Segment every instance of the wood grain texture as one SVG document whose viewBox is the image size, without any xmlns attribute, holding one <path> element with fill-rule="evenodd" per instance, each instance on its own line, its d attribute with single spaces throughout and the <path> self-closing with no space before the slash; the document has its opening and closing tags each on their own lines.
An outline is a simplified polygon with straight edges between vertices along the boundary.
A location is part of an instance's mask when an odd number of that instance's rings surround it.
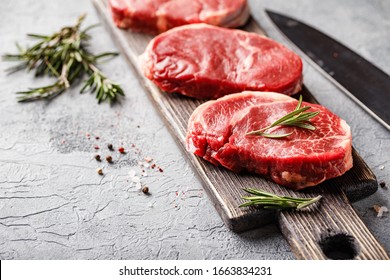
<svg viewBox="0 0 390 280">
<path fill-rule="evenodd" d="M 171 131 L 175 136 L 178 143 L 203 182 L 204 188 L 227 227 L 234 231 L 239 232 L 262 226 L 274 221 L 277 216 L 279 224 L 284 235 L 298 258 L 311 259 L 317 259 L 327 258 L 321 250 L 319 243 L 326 232 L 343 232 L 359 239 L 359 250 L 363 253 L 357 258 L 375 258 L 382 259 L 387 257 L 382 248 L 360 220 L 352 208 L 348 200 L 355 201 L 363 198 L 375 192 L 378 186 L 375 176 L 355 150 L 353 150 L 354 167 L 341 177 L 330 180 L 316 187 L 300 192 L 293 192 L 260 177 L 248 174 L 236 174 L 220 167 L 216 167 L 190 153 L 185 150 L 185 134 L 188 120 L 194 109 L 205 101 L 192 99 L 176 94 L 167 94 L 162 92 L 150 81 L 143 77 L 139 63 L 139 56 L 153 36 L 118 29 L 113 23 L 106 4 L 106 0 L 93 0 L 95 6 L 117 46 L 143 82 L 152 102 L 165 120 Z M 261 188 L 276 194 L 305 197 L 314 196 L 321 194 L 324 198 L 319 207 L 312 207 L 308 211 L 296 212 L 277 212 L 269 210 L 253 208 L 237 208 L 243 202 L 240 197 L 246 194 L 241 189 L 245 187 Z M 263 34 L 265 33 L 253 19 L 243 28 L 248 31 Z M 306 88 L 302 92 L 305 100 L 311 102 L 317 102 Z M 370 250 L 364 246 L 367 239 L 369 244 L 377 250 Z M 346 218 L 351 215 L 351 220 Z"/>
<path fill-rule="evenodd" d="M 298 259 L 372 259 L 390 259 L 386 252 L 367 228 L 352 207 L 344 192 L 331 182 L 327 182 L 322 185 L 318 193 L 323 196 L 322 201 L 315 206 L 301 211 L 282 211 L 278 212 L 278 220 L 279 226 L 284 236 L 290 245 L 293 252 Z M 325 246 L 329 247 L 330 253 L 326 254 Z M 330 244 L 321 244 L 327 242 Z"/>
</svg>

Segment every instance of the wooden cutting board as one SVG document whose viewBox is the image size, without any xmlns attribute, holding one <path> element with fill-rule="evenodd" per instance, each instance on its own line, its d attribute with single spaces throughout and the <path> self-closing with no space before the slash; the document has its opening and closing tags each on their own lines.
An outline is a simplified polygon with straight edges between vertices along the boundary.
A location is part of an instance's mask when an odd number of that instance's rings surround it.
<svg viewBox="0 0 390 280">
<path fill-rule="evenodd" d="M 146 92 L 172 132 L 175 136 L 178 143 L 203 182 L 204 188 L 227 227 L 236 232 L 240 232 L 262 226 L 274 222 L 278 222 L 282 233 L 289 243 L 296 257 L 300 259 L 388 259 L 387 253 L 368 230 L 352 208 L 350 201 L 356 201 L 372 194 L 377 190 L 378 186 L 375 176 L 357 152 L 353 150 L 354 167 L 343 176 L 325 182 L 318 186 L 305 191 L 293 192 L 258 176 L 247 174 L 237 174 L 220 167 L 216 167 L 185 150 L 185 136 L 188 119 L 196 107 L 205 101 L 196 100 L 176 94 L 167 94 L 162 92 L 151 82 L 144 77 L 141 71 L 139 63 L 139 55 L 143 53 L 152 36 L 118 29 L 113 23 L 107 5 L 107 0 L 92 0 L 95 6 L 117 46 L 146 88 Z M 282 195 L 305 197 L 323 196 L 322 201 L 306 210 L 298 211 L 279 211 L 251 208 L 237 208 L 243 201 L 240 197 L 246 194 L 242 189 L 245 187 L 260 188 L 270 192 Z M 250 32 L 265 34 L 259 26 L 252 18 L 243 29 Z M 305 86 L 301 93 L 305 100 L 313 103 L 317 102 Z"/>
</svg>

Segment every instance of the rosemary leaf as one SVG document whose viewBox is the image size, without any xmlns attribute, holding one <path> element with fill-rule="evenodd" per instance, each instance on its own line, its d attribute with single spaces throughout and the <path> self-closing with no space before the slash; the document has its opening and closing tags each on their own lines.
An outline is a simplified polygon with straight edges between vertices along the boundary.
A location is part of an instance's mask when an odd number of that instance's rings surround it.
<svg viewBox="0 0 390 280">
<path fill-rule="evenodd" d="M 45 40 L 49 38 L 47 35 L 35 34 L 28 33 L 27 36 L 30 37 L 40 39 L 45 39 Z"/>
<path fill-rule="evenodd" d="M 96 24 L 94 24 L 87 27 L 82 31 L 83 34 L 87 34 L 88 31 L 101 25 L 98 23 Z"/>
<path fill-rule="evenodd" d="M 244 196 L 241 198 L 248 201 L 238 206 L 240 207 L 257 206 L 261 206 L 268 209 L 301 209 L 306 207 L 319 201 L 323 197 L 319 196 L 312 198 L 297 198 L 286 196 L 278 196 L 274 194 L 266 192 L 262 190 L 251 188 L 247 188 L 243 190 L 254 196 Z"/>
<path fill-rule="evenodd" d="M 256 132 L 256 135 L 261 136 L 268 138 L 274 139 L 283 138 L 289 136 L 293 134 L 293 132 L 284 134 L 273 134 L 260 132 Z M 247 134 L 250 135 L 255 135 L 253 134 Z"/>
</svg>

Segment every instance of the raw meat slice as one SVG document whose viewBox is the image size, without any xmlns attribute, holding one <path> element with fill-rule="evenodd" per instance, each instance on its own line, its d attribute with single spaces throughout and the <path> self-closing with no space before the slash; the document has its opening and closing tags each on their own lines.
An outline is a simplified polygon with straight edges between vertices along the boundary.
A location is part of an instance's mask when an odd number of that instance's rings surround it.
<svg viewBox="0 0 390 280">
<path fill-rule="evenodd" d="M 202 99 L 216 99 L 224 95 L 246 90 L 259 91 L 272 91 L 291 95 L 301 90 L 302 76 L 302 62 L 299 56 L 279 43 L 258 34 L 212 26 L 205 24 L 193 24 L 172 29 L 154 38 L 149 44 L 141 59 L 144 74 L 162 90 L 168 92 L 177 92 L 192 97 Z"/>
<path fill-rule="evenodd" d="M 161 6 L 165 3 L 171 0 L 109 0 L 109 5 L 113 19 L 114 23 L 120 28 L 127 29 L 131 28 L 133 30 L 139 32 L 154 33 L 158 33 L 157 24 L 157 17 L 156 12 L 159 6 Z"/>
<path fill-rule="evenodd" d="M 322 106 L 303 102 L 302 106 L 311 106 L 310 111 L 320 111 L 319 115 L 311 119 L 317 130 L 312 131 L 295 127 L 276 127 L 274 132 L 279 134 L 295 132 L 286 138 L 272 139 L 261 136 L 250 136 L 245 133 L 260 129 L 267 126 L 288 113 L 293 111 L 297 105 L 297 100 L 285 95 L 271 92 L 243 92 L 226 96 L 217 100 L 209 101 L 199 106 L 193 113 L 189 121 L 186 140 L 188 150 L 216 165 L 221 165 L 235 172 L 248 171 L 262 175 L 281 185 L 296 190 L 316 185 L 328 179 L 342 175 L 352 167 L 352 140 L 350 128 L 344 121 Z"/>
<path fill-rule="evenodd" d="M 196 23 L 206 23 L 226 27 L 237 27 L 245 24 L 250 15 L 249 8 L 246 0 L 110 0 L 109 4 L 114 22 L 118 27 L 126 29 L 131 29 L 135 31 L 155 34 L 160 33 L 177 26 Z"/>
</svg>

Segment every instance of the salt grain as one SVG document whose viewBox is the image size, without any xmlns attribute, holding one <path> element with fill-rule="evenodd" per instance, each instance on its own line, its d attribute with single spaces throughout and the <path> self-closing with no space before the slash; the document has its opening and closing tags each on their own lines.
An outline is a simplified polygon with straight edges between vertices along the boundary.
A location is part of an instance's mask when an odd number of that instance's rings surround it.
<svg viewBox="0 0 390 280">
<path fill-rule="evenodd" d="M 138 176 L 134 176 L 133 178 L 132 176 L 132 182 L 137 183 L 141 182 L 140 181 L 140 178 Z"/>
<path fill-rule="evenodd" d="M 145 172 L 143 172 L 141 174 L 143 177 L 147 177 L 149 175 Z"/>
<path fill-rule="evenodd" d="M 383 213 L 389 212 L 388 208 L 384 206 L 381 206 L 379 209 L 377 216 L 378 218 L 379 216 L 379 218 L 383 216 Z"/>
<path fill-rule="evenodd" d="M 386 206 L 374 205 L 373 206 L 374 209 L 377 213 L 377 217 L 381 218 L 382 217 L 384 213 L 389 212 L 388 208 Z"/>
<path fill-rule="evenodd" d="M 386 167 L 383 165 L 382 165 L 378 167 L 380 168 L 378 169 L 382 170 Z"/>
<path fill-rule="evenodd" d="M 129 172 L 129 176 L 132 178 L 136 175 L 136 171 L 134 170 L 130 170 Z"/>
<path fill-rule="evenodd" d="M 140 190 L 142 189 L 142 185 L 139 181 L 137 184 L 136 182 L 136 188 Z"/>
</svg>

